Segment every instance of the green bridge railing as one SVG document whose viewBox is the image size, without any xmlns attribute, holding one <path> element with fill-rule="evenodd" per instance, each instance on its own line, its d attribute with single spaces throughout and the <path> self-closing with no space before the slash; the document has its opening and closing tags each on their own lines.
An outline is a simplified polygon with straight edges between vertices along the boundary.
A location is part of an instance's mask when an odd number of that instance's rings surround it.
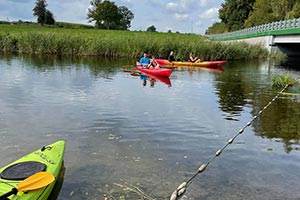
<svg viewBox="0 0 300 200">
<path fill-rule="evenodd" d="M 205 35 L 207 37 L 211 40 L 233 40 L 250 38 L 257 37 L 275 35 L 283 35 L 300 34 L 300 18 L 296 18 L 298 19 L 293 19 L 274 22 L 262 25 L 249 28 L 232 32 L 225 33 L 221 34 L 217 34 Z"/>
</svg>

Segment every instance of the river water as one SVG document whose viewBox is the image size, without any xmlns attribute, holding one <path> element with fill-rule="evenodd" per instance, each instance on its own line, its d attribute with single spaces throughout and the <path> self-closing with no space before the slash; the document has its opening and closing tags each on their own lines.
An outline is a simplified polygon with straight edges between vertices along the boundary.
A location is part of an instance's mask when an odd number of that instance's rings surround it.
<svg viewBox="0 0 300 200">
<path fill-rule="evenodd" d="M 286 74 L 299 80 L 300 72 L 280 67 L 270 61 L 262 62 L 228 62 L 220 71 L 210 71 L 202 69 L 189 69 L 181 68 L 174 71 L 169 80 L 154 80 L 135 73 L 131 74 L 129 70 L 134 61 L 122 60 L 111 60 L 92 58 L 67 58 L 28 56 L 2 56 L 0 58 L 0 159 L 3 166 L 20 157 L 45 145 L 61 139 L 66 141 L 63 184 L 56 199 L 141 199 L 141 192 L 155 199 L 167 199 L 178 186 L 193 175 L 201 164 L 205 163 L 222 147 L 276 95 L 279 89 L 272 88 L 272 80 L 276 75 Z M 217 158 L 211 163 L 205 171 L 197 176 L 189 186 L 183 199 L 226 199 L 230 200 L 251 199 L 269 200 L 280 199 L 293 200 L 300 199 L 300 122 L 300 95 L 283 94 L 267 109 Z"/>
</svg>

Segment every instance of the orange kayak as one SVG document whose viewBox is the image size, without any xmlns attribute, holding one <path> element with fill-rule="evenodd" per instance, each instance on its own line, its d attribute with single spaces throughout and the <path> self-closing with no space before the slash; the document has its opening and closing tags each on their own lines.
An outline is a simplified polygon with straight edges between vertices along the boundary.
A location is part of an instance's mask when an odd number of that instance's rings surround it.
<svg viewBox="0 0 300 200">
<path fill-rule="evenodd" d="M 186 66 L 201 67 L 214 68 L 218 68 L 225 64 L 227 62 L 225 61 L 205 61 L 197 63 L 187 62 L 177 62 L 179 61 L 169 62 L 168 60 L 162 59 L 156 59 L 156 62 L 160 65 L 168 67 L 169 66 L 175 67 L 180 66 Z"/>
</svg>

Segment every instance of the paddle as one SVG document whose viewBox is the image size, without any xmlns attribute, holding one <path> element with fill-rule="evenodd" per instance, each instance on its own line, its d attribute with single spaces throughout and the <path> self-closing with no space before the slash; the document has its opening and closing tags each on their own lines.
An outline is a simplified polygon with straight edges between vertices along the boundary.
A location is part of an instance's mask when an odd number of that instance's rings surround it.
<svg viewBox="0 0 300 200">
<path fill-rule="evenodd" d="M 123 70 L 123 72 L 127 72 L 132 74 L 131 75 L 133 74 L 140 73 L 135 71 L 139 69 L 135 68 L 131 69 L 133 70 Z"/>
<path fill-rule="evenodd" d="M 132 65 L 123 65 L 122 68 L 132 68 L 134 66 Z"/>
<path fill-rule="evenodd" d="M 12 195 L 16 195 L 17 193 L 22 191 L 25 192 L 34 190 L 39 189 L 48 185 L 52 183 L 55 179 L 55 177 L 51 174 L 47 172 L 39 172 L 29 177 L 28 177 L 18 184 L 17 184 L 16 188 L 12 188 L 12 190 L 11 191 L 6 193 L 1 196 L 0 195 L 0 200 L 4 200 L 8 197 Z"/>
<path fill-rule="evenodd" d="M 134 76 L 140 76 L 140 73 L 132 73 L 129 75 Z"/>
<path fill-rule="evenodd" d="M 132 66 L 133 65 L 129 66 L 131 65 L 126 65 L 122 67 L 126 69 L 123 70 L 123 72 L 128 72 L 132 73 L 133 71 L 138 70 L 137 68 Z"/>
</svg>

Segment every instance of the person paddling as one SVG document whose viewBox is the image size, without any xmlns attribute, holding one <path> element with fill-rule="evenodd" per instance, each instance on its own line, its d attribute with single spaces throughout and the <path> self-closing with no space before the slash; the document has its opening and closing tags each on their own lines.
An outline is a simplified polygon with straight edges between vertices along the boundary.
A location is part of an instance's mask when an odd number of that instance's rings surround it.
<svg viewBox="0 0 300 200">
<path fill-rule="evenodd" d="M 155 61 L 155 57 L 153 56 L 154 55 L 150 56 L 150 63 L 148 65 L 149 68 L 151 68 L 155 69 L 160 68 L 160 67 L 156 60 Z"/>
<path fill-rule="evenodd" d="M 168 58 L 169 62 L 171 62 L 176 61 L 174 56 L 174 52 L 172 50 L 169 54 L 167 60 Z"/>
<path fill-rule="evenodd" d="M 196 58 L 193 52 L 191 52 L 189 56 L 189 60 L 188 58 L 189 62 L 196 63 L 202 62 L 201 61 L 201 59 L 197 57 Z"/>
<path fill-rule="evenodd" d="M 148 68 L 149 66 L 148 65 L 150 64 L 150 60 L 148 56 L 148 52 L 146 50 L 143 54 L 143 56 L 140 60 L 140 62 L 139 60 L 140 64 L 144 67 L 142 68 Z"/>
</svg>

